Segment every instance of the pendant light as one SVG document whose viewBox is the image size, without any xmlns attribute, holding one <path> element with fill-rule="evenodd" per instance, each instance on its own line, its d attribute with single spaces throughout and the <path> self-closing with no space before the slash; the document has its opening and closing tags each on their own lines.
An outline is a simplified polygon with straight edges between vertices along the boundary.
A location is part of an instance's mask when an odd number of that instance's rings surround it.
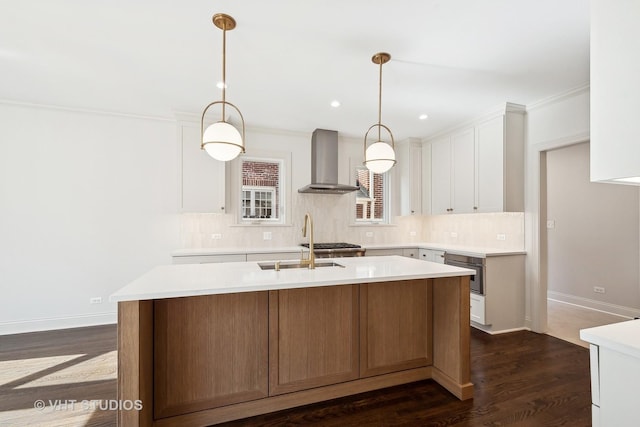
<svg viewBox="0 0 640 427">
<path fill-rule="evenodd" d="M 233 159 L 241 153 L 245 152 L 244 142 L 245 138 L 245 125 L 243 116 L 239 109 L 234 105 L 226 101 L 226 32 L 232 30 L 236 27 L 236 22 L 231 16 L 220 13 L 213 16 L 212 20 L 214 25 L 223 31 L 222 68 L 222 82 L 221 86 L 222 94 L 222 100 L 210 103 L 203 111 L 201 121 L 201 148 L 214 158 L 221 161 L 228 161 Z M 210 125 L 205 130 L 204 125 L 205 115 L 208 109 L 217 104 L 221 104 L 221 120 Z M 242 135 L 236 128 L 226 121 L 226 106 L 233 108 L 238 114 L 242 123 Z"/>
<path fill-rule="evenodd" d="M 391 130 L 386 126 L 381 123 L 382 78 L 382 65 L 390 60 L 390 54 L 382 52 L 383 53 L 376 53 L 372 58 L 372 62 L 379 65 L 379 88 L 378 123 L 371 126 L 367 131 L 365 135 L 364 142 L 365 158 L 364 165 L 370 170 L 375 173 L 383 173 L 389 170 L 396 164 L 394 146 L 394 140 Z M 375 128 L 378 130 L 377 140 L 367 148 L 367 139 L 370 131 Z M 391 145 L 383 141 L 381 137 L 381 132 L 383 128 L 390 135 Z"/>
</svg>

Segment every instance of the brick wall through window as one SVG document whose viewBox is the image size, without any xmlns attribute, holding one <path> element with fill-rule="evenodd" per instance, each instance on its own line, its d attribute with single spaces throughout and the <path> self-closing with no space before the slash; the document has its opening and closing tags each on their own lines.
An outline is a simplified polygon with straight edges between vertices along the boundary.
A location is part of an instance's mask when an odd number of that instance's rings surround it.
<svg viewBox="0 0 640 427">
<path fill-rule="evenodd" d="M 257 161 L 243 160 L 242 165 L 242 185 L 250 187 L 269 187 L 275 189 L 275 211 L 273 219 L 276 219 L 280 217 L 280 187 L 279 183 L 280 175 L 280 164 L 277 162 Z"/>
</svg>

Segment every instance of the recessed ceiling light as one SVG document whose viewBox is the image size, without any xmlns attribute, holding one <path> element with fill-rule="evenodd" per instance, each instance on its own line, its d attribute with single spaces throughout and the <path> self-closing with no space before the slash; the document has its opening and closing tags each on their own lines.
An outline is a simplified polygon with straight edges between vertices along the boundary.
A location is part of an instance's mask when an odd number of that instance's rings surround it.
<svg viewBox="0 0 640 427">
<path fill-rule="evenodd" d="M 224 82 L 220 81 L 218 83 L 217 81 L 216 87 L 220 89 L 227 88 L 227 86 Z"/>
<path fill-rule="evenodd" d="M 428 117 L 428 115 L 426 114 L 421 114 L 419 117 L 420 120 L 426 120 Z"/>
<path fill-rule="evenodd" d="M 337 100 L 333 100 L 330 105 L 332 106 L 330 107 L 337 108 L 341 105 L 339 101 Z"/>
</svg>

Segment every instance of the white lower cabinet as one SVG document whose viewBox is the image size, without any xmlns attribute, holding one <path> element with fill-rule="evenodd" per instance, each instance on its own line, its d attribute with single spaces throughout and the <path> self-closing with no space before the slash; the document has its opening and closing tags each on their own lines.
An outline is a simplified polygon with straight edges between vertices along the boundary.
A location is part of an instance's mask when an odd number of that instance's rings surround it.
<svg viewBox="0 0 640 427">
<path fill-rule="evenodd" d="M 247 254 L 222 254 L 220 255 L 205 255 L 183 256 L 173 256 L 173 264 L 193 264 L 212 263 L 235 262 L 242 262 L 247 261 Z"/>
<path fill-rule="evenodd" d="M 484 295 L 470 294 L 471 301 L 471 316 L 472 326 L 490 333 L 495 333 L 523 329 L 525 325 L 525 255 L 487 256 L 485 265 L 484 286 Z"/>
<path fill-rule="evenodd" d="M 638 425 L 638 409 L 640 405 L 640 398 L 637 392 L 637 386 L 640 382 L 640 358 L 629 355 L 603 345 L 590 344 L 590 363 L 592 402 L 592 426 L 601 426 L 629 427 Z M 615 335 L 616 339 L 625 335 Z M 635 337 L 630 337 L 631 342 Z M 632 322 L 640 322 L 636 320 Z"/>
<path fill-rule="evenodd" d="M 272 261 L 295 260 L 300 260 L 302 257 L 302 250 L 297 252 L 281 252 L 259 253 L 248 253 L 246 257 L 246 261 Z M 305 257 L 309 256 L 308 255 L 308 251 L 305 251 Z"/>
<path fill-rule="evenodd" d="M 419 259 L 426 261 L 434 262 L 444 264 L 444 251 L 439 250 L 427 249 L 419 249 L 418 254 L 419 252 Z"/>
<path fill-rule="evenodd" d="M 470 316 L 471 320 L 480 324 L 485 324 L 485 297 L 474 293 L 470 293 Z"/>
<path fill-rule="evenodd" d="M 413 258 L 417 259 L 419 256 L 419 249 L 417 248 L 404 248 L 402 251 L 402 255 L 406 257 Z"/>
<path fill-rule="evenodd" d="M 280 261 L 301 259 L 302 250 L 300 251 L 252 253 L 221 254 L 211 255 L 193 255 L 173 256 L 173 264 L 215 263 L 230 262 L 243 262 L 247 261 L 251 262 L 260 261 Z M 308 255 L 308 250 L 304 251 L 306 258 Z"/>
<path fill-rule="evenodd" d="M 390 256 L 395 255 L 404 256 L 403 249 L 366 249 L 365 255 L 368 256 Z"/>
</svg>

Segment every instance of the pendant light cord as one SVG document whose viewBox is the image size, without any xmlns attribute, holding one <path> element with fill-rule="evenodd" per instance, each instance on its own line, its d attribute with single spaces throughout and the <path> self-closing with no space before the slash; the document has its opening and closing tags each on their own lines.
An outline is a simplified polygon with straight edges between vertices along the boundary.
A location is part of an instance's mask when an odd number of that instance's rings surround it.
<svg viewBox="0 0 640 427">
<path fill-rule="evenodd" d="M 384 61 L 380 60 L 379 73 L 379 99 L 378 120 L 378 140 L 381 140 L 381 116 L 382 94 L 382 68 L 383 62 Z"/>
<path fill-rule="evenodd" d="M 222 61 L 222 121 L 225 122 L 226 120 L 225 110 L 226 100 L 226 33 L 227 29 L 226 22 L 223 26 L 223 38 Z"/>
</svg>

